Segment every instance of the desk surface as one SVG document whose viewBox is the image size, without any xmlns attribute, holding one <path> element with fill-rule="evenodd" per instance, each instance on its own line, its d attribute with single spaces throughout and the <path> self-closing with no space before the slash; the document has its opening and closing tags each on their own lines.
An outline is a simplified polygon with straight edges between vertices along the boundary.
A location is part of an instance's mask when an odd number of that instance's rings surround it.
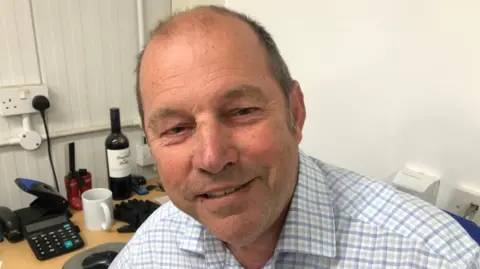
<svg viewBox="0 0 480 269">
<path fill-rule="evenodd" d="M 116 220 L 110 231 L 98 231 L 94 232 L 86 230 L 84 227 L 83 211 L 72 211 L 72 222 L 80 227 L 80 234 L 85 243 L 85 247 L 70 253 L 44 261 L 40 261 L 36 259 L 26 240 L 12 244 L 6 240 L 0 244 L 0 261 L 3 261 L 3 265 L 0 269 L 21 269 L 25 268 L 46 269 L 61 269 L 64 263 L 73 256 L 85 250 L 107 242 L 128 242 L 133 235 L 133 233 L 118 233 L 116 229 L 126 224 Z M 131 198 L 144 199 L 152 199 L 166 195 L 164 193 L 153 189 L 149 194 L 141 196 L 136 195 Z"/>
</svg>

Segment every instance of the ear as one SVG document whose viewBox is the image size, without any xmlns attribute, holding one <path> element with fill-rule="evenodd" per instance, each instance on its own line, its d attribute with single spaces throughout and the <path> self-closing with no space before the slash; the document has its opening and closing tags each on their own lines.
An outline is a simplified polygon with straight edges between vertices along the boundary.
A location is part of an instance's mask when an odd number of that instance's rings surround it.
<svg viewBox="0 0 480 269">
<path fill-rule="evenodd" d="M 306 113 L 304 101 L 304 96 L 298 81 L 293 81 L 292 87 L 290 95 L 290 113 L 293 121 L 294 133 L 299 144 L 301 142 L 303 135 L 302 133 L 304 124 L 306 117 Z"/>
</svg>

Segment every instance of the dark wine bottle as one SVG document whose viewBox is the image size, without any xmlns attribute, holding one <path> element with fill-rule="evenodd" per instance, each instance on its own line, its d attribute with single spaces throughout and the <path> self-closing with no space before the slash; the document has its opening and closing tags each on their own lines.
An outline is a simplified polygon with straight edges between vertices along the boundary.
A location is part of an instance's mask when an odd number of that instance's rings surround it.
<svg viewBox="0 0 480 269">
<path fill-rule="evenodd" d="M 130 198 L 132 194 L 131 165 L 129 142 L 128 138 L 121 132 L 120 119 L 120 113 L 119 108 L 110 108 L 111 133 L 107 137 L 105 141 L 106 154 L 107 158 L 108 184 L 114 200 L 122 200 Z"/>
</svg>

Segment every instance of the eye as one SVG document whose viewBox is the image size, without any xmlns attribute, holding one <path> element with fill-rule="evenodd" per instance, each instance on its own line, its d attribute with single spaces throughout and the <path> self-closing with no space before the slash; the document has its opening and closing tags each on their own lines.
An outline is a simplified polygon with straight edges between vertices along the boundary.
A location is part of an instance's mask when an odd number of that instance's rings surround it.
<svg viewBox="0 0 480 269">
<path fill-rule="evenodd" d="M 174 135 L 179 134 L 185 131 L 186 129 L 187 128 L 182 126 L 179 126 L 172 128 L 164 132 L 165 135 Z"/>
<path fill-rule="evenodd" d="M 255 107 L 249 107 L 247 108 L 243 108 L 234 110 L 234 115 L 237 116 L 241 116 L 250 114 L 256 111 L 257 110 L 259 109 Z"/>
</svg>

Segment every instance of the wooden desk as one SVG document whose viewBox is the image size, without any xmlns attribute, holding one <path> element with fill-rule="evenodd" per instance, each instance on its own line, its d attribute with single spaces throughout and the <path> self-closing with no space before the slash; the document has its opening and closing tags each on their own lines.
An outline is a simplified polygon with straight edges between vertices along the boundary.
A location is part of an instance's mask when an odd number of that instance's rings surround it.
<svg viewBox="0 0 480 269">
<path fill-rule="evenodd" d="M 133 235 L 133 233 L 119 233 L 115 230 L 124 225 L 124 222 L 116 221 L 115 222 L 110 231 L 98 231 L 94 232 L 86 230 L 84 227 L 83 211 L 72 211 L 72 222 L 80 227 L 80 234 L 85 243 L 85 247 L 70 253 L 44 261 L 40 261 L 36 259 L 31 249 L 26 240 L 12 244 L 6 240 L 0 244 L 0 261 L 3 261 L 3 265 L 0 269 L 26 269 L 30 268 L 41 269 L 61 269 L 64 263 L 73 256 L 85 250 L 107 242 L 128 242 Z M 152 200 L 165 195 L 165 193 L 153 189 L 149 194 L 141 196 L 135 195 L 130 199 L 148 199 Z"/>
</svg>

